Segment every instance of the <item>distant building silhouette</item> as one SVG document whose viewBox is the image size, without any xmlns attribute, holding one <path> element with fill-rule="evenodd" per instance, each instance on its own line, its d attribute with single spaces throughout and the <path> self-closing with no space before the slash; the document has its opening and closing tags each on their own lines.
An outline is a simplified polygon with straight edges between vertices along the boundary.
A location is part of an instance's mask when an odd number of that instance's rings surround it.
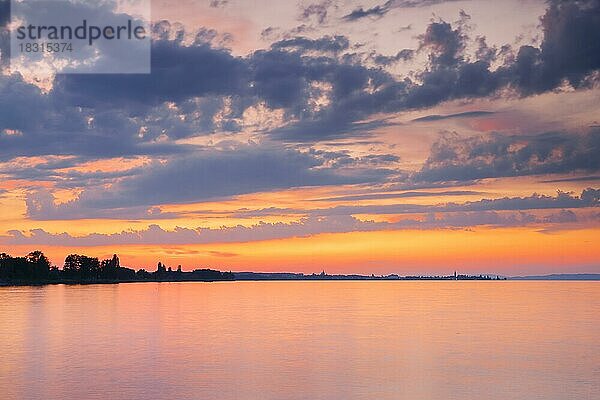
<svg viewBox="0 0 600 400">
<path fill-rule="evenodd" d="M 166 267 L 167 266 L 163 265 L 159 260 L 156 273 L 159 275 L 164 275 L 166 272 Z"/>
</svg>

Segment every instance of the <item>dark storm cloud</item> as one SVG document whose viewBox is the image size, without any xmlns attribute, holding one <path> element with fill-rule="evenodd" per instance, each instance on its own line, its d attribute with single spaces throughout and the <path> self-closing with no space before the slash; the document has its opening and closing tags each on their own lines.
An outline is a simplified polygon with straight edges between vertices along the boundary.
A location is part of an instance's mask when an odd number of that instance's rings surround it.
<svg viewBox="0 0 600 400">
<path fill-rule="evenodd" d="M 418 181 L 438 182 L 443 181 L 457 181 L 489 178 L 558 173 L 587 172 L 596 172 L 600 170 L 600 130 L 594 129 L 585 134 L 574 134 L 553 132 L 530 136 L 507 136 L 495 134 L 484 137 L 476 137 L 462 138 L 454 134 L 444 136 L 432 146 L 431 153 L 421 170 L 412 178 Z"/>
</svg>

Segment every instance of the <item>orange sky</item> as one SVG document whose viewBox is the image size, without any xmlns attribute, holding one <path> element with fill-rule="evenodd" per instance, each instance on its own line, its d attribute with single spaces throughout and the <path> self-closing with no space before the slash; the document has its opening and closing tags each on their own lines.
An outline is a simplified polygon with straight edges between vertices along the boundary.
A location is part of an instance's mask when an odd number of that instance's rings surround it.
<svg viewBox="0 0 600 400">
<path fill-rule="evenodd" d="M 305 238 L 295 238 L 243 243 L 200 245 L 138 245 L 81 247 L 39 246 L 55 263 L 59 263 L 67 253 L 76 252 L 107 259 L 114 252 L 119 253 L 122 264 L 153 270 L 158 259 L 175 268 L 179 263 L 187 270 L 203 267 L 207 267 L 238 271 L 258 271 L 319 272 L 323 269 L 329 273 L 422 274 L 450 274 L 455 270 L 466 273 L 496 273 L 510 275 L 558 272 L 596 272 L 596 263 L 600 256 L 600 249 L 596 244 L 600 238 L 600 228 L 557 231 L 544 234 L 528 228 L 481 228 L 472 230 L 417 230 L 331 234 L 323 234 Z M 22 254 L 30 250 L 31 246 L 8 246 L 8 251 L 14 254 Z"/>
</svg>

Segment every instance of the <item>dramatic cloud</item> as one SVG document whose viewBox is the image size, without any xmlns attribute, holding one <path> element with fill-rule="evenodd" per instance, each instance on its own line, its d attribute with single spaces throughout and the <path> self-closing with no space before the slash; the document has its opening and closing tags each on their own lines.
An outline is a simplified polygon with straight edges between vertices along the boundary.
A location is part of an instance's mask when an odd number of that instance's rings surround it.
<svg viewBox="0 0 600 400">
<path fill-rule="evenodd" d="M 429 68 L 417 74 L 418 79 L 398 81 L 385 74 L 380 74 L 375 81 L 371 70 L 364 70 L 363 75 L 369 76 L 369 82 L 377 81 L 377 86 L 369 88 L 357 80 L 353 80 L 352 97 L 342 96 L 332 99 L 331 105 L 319 114 L 303 118 L 297 123 L 275 132 L 277 137 L 290 141 L 301 141 L 345 135 L 352 136 L 358 130 L 364 132 L 381 125 L 361 126 L 356 123 L 378 112 L 390 113 L 433 106 L 447 100 L 484 97 L 495 94 L 501 89 L 509 88 L 522 96 L 553 90 L 561 86 L 565 80 L 574 88 L 590 87 L 597 79 L 594 74 L 600 67 L 597 45 L 600 41 L 599 17 L 600 13 L 600 2 L 594 1 L 552 2 L 542 21 L 544 39 L 540 48 L 524 46 L 517 50 L 515 58 L 509 58 L 505 64 L 493 70 L 490 64 L 495 58 L 495 49 L 487 48 L 484 38 L 478 38 L 478 59 L 470 60 L 464 54 L 468 37 L 464 30 L 464 23 L 454 27 L 443 21 L 431 23 L 424 34 L 419 37 L 421 42 L 418 51 L 429 53 Z M 396 60 L 383 57 L 378 60 L 382 65 Z M 373 9 L 375 13 L 388 7 L 388 3 Z M 400 52 L 397 57 L 408 57 L 412 53 Z M 461 18 L 464 22 L 469 17 L 462 12 Z M 564 29 L 569 29 L 569 34 L 563 34 Z"/>
<path fill-rule="evenodd" d="M 348 160 L 345 154 L 336 155 L 318 152 L 302 152 L 274 147 L 240 145 L 239 143 L 223 143 L 218 147 L 202 150 L 164 163 L 157 161 L 140 169 L 123 173 L 123 178 L 112 184 L 99 187 L 90 187 L 83 191 L 76 200 L 56 205 L 53 197 L 45 191 L 31 193 L 27 201 L 29 217 L 33 219 L 61 219 L 107 217 L 112 209 L 118 214 L 125 208 L 138 207 L 135 218 L 161 217 L 154 208 L 148 210 L 148 206 L 167 203 L 182 203 L 199 201 L 248 193 L 295 187 L 362 183 L 382 181 L 393 171 L 383 168 L 371 168 L 361 167 L 365 160 Z M 344 160 L 341 168 L 329 167 L 340 157 Z"/>
<path fill-rule="evenodd" d="M 0 69 L 0 202 L 6 221 L 0 223 L 0 245 L 13 252 L 24 246 L 60 252 L 67 246 L 107 246 L 144 261 L 143 249 L 120 246 L 139 245 L 183 258 L 198 254 L 245 259 L 246 253 L 211 252 L 220 243 L 240 243 L 337 233 L 411 230 L 405 235 L 422 234 L 412 230 L 432 230 L 423 260 L 451 230 L 477 231 L 473 236 L 494 239 L 508 233 L 535 241 L 544 233 L 577 229 L 571 238 L 592 232 L 600 221 L 600 132 L 593 102 L 600 86 L 600 4 L 599 0 L 539 1 L 525 6 L 514 0 L 496 7 L 478 2 L 441 5 L 445 0 L 384 0 L 361 2 L 314 0 L 274 7 L 266 13 L 226 0 L 210 0 L 200 4 L 185 3 L 180 10 L 158 8 L 152 30 L 151 74 L 62 74 L 46 79 L 33 70 Z M 4 26 L 9 19 L 7 0 L 0 0 L 0 56 L 5 63 L 9 35 Z M 590 257 L 585 239 L 566 262 L 582 263 Z M 469 243 L 458 244 L 455 257 L 469 256 Z M 305 251 L 302 246 L 284 249 L 283 253 Z M 519 227 L 495 233 L 494 228 Z M 365 260 L 369 253 L 357 249 Z"/>
<path fill-rule="evenodd" d="M 417 181 L 437 182 L 442 181 L 461 181 L 488 178 L 557 173 L 586 172 L 596 172 L 600 170 L 600 130 L 592 129 L 588 134 L 576 134 L 552 132 L 531 136 L 508 136 L 493 134 L 483 137 L 474 137 L 462 138 L 455 134 L 447 134 L 434 144 L 429 157 L 420 171 L 413 178 Z"/>
<path fill-rule="evenodd" d="M 18 134 L 0 134 L 0 160 L 18 156 L 53 154 L 109 156 L 176 153 L 177 149 L 167 141 L 213 133 L 217 131 L 236 132 L 243 130 L 244 111 L 261 106 L 282 114 L 281 120 L 265 132 L 270 138 L 290 142 L 315 142 L 345 137 L 361 137 L 389 123 L 385 118 L 373 119 L 373 115 L 390 114 L 432 106 L 447 100 L 484 97 L 509 87 L 523 96 L 555 89 L 566 80 L 575 88 L 588 87 L 594 82 L 594 72 L 600 68 L 598 45 L 600 41 L 599 6 L 597 1 L 553 2 L 543 18 L 544 39 L 540 48 L 521 46 L 514 59 L 495 69 L 490 68 L 490 55 L 480 54 L 481 59 L 469 60 L 464 53 L 468 38 L 461 23 L 455 27 L 444 21 L 432 22 L 420 38 L 419 49 L 403 50 L 394 56 L 373 56 L 377 64 L 382 65 L 411 57 L 414 51 L 429 54 L 429 66 L 423 71 L 416 71 L 413 79 L 400 79 L 381 68 L 371 68 L 345 53 L 351 46 L 349 39 L 343 36 L 326 36 L 319 38 L 292 37 L 273 43 L 269 49 L 257 51 L 245 57 L 234 56 L 226 49 L 207 43 L 204 35 L 192 44 L 184 43 L 180 29 L 162 20 L 154 26 L 157 37 L 152 46 L 152 73 L 148 75 L 57 75 L 50 93 L 44 93 L 17 75 L 0 75 L 0 131 Z"/>
<path fill-rule="evenodd" d="M 89 246 L 108 245 L 145 244 L 193 244 L 234 243 L 308 236 L 324 233 L 337 233 L 413 229 L 423 229 L 440 228 L 444 229 L 463 228 L 478 226 L 495 226 L 499 227 L 550 224 L 571 224 L 579 221 L 576 214 L 568 210 L 561 210 L 560 212 L 538 216 L 528 213 L 499 213 L 490 211 L 437 214 L 428 214 L 422 219 L 406 219 L 396 223 L 367 221 L 363 221 L 349 215 L 313 216 L 303 218 L 296 222 L 284 223 L 268 223 L 262 222 L 249 226 L 236 225 L 238 226 L 215 228 L 187 228 L 177 227 L 170 232 L 157 225 L 150 225 L 147 229 L 124 231 L 112 234 L 102 234 L 94 233 L 77 237 L 67 233 L 53 234 L 41 229 L 35 229 L 25 232 L 13 230 L 0 237 L 0 243 L 7 244 L 30 245 Z M 599 219 L 597 215 L 591 217 L 595 220 Z"/>
<path fill-rule="evenodd" d="M 574 1 L 552 0 L 546 13 L 542 18 L 542 24 L 544 35 L 544 39 L 540 49 L 526 46 L 520 48 L 516 62 L 509 70 L 517 76 L 518 85 L 525 94 L 543 92 L 554 88 L 560 85 L 562 80 L 566 79 L 574 87 L 586 86 L 585 78 L 589 72 L 600 68 L 600 0 L 580 0 Z"/>
<path fill-rule="evenodd" d="M 268 48 L 239 57 L 214 43 L 216 31 L 200 30 L 194 42 L 185 42 L 180 28 L 163 20 L 154 26 L 155 39 L 152 45 L 152 73 L 148 75 L 58 75 L 47 93 L 17 74 L 0 76 L 0 162 L 22 157 L 58 155 L 75 157 L 78 162 L 119 157 L 149 156 L 162 159 L 142 169 L 109 174 L 64 172 L 48 166 L 2 168 L 2 173 L 8 178 L 50 181 L 58 188 L 82 188 L 80 197 L 72 202 L 57 205 L 49 193 L 29 193 L 29 217 L 36 219 L 103 217 L 130 208 L 137 218 L 158 217 L 156 204 L 202 201 L 213 198 L 301 186 L 393 182 L 404 187 L 444 185 L 452 181 L 463 183 L 486 178 L 556 173 L 596 173 L 599 169 L 600 131 L 595 127 L 585 134 L 550 133 L 527 136 L 506 136 L 495 134 L 485 137 L 444 136 L 433 148 L 423 168 L 415 173 L 396 171 L 397 156 L 385 154 L 359 158 L 338 152 L 297 151 L 290 143 L 308 143 L 369 136 L 374 129 L 394 124 L 391 114 L 432 106 L 448 100 L 485 97 L 507 88 L 522 96 L 558 89 L 567 83 L 576 89 L 589 87 L 597 80 L 600 61 L 599 1 L 551 2 L 542 20 L 543 39 L 539 48 L 523 46 L 501 66 L 491 68 L 496 53 L 481 41 L 476 60 L 464 54 L 469 39 L 461 22 L 455 26 L 440 20 L 431 23 L 419 38 L 419 46 L 379 60 L 373 68 L 346 53 L 354 47 L 346 36 L 325 36 L 317 38 L 294 36 L 274 43 Z M 216 133 L 237 133 L 257 122 L 245 122 L 248 110 L 278 114 L 279 120 L 257 130 L 262 144 L 257 148 L 238 146 L 229 150 L 210 150 L 190 143 L 190 138 Z M 429 56 L 426 68 L 407 77 L 398 77 L 380 66 L 411 57 L 419 52 Z M 416 122 L 484 116 L 492 112 L 473 111 L 464 113 L 421 117 Z M 396 1 L 383 4 L 379 9 L 432 5 L 434 1 Z M 321 17 L 319 6 L 306 15 Z M 328 1 L 317 4 L 327 8 Z"/>
<path fill-rule="evenodd" d="M 420 36 L 421 42 L 421 49 L 428 48 L 432 50 L 430 54 L 430 61 L 436 68 L 443 67 L 451 67 L 456 65 L 462 61 L 462 56 L 465 46 L 466 37 L 461 28 L 452 29 L 451 23 L 443 22 L 434 22 L 429 25 L 424 34 Z"/>
<path fill-rule="evenodd" d="M 152 74 L 88 74 L 84 75 L 70 74 L 57 76 L 51 96 L 67 104 L 89 107 L 115 107 L 129 106 L 135 111 L 135 105 L 157 105 L 165 101 L 179 102 L 194 97 L 229 95 L 234 94 L 243 95 L 248 86 L 249 71 L 246 63 L 241 59 L 233 56 L 226 50 L 213 48 L 208 44 L 202 42 L 187 46 L 176 40 L 155 40 L 152 45 Z"/>
<path fill-rule="evenodd" d="M 144 123 L 143 119 L 137 120 L 123 110 L 116 109 L 91 112 L 81 106 L 72 106 L 58 100 L 51 94 L 44 94 L 38 87 L 24 82 L 19 75 L 14 74 L 9 76 L 0 75 L 0 161 L 6 161 L 20 156 L 57 155 L 87 156 L 91 158 L 109 158 L 122 155 L 129 156 L 139 154 L 174 154 L 186 151 L 185 146 L 177 146 L 172 143 L 157 143 L 138 137 L 140 126 Z"/>
</svg>

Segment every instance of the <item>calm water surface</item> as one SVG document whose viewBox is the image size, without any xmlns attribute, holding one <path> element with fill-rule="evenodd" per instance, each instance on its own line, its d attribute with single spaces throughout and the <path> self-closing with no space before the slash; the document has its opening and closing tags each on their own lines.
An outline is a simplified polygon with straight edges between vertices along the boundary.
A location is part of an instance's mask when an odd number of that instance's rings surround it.
<svg viewBox="0 0 600 400">
<path fill-rule="evenodd" d="M 600 282 L 301 282 L 149 283 L 107 285 L 0 288 L 0 399 L 220 399 L 416 399 L 600 399 Z"/>
</svg>

